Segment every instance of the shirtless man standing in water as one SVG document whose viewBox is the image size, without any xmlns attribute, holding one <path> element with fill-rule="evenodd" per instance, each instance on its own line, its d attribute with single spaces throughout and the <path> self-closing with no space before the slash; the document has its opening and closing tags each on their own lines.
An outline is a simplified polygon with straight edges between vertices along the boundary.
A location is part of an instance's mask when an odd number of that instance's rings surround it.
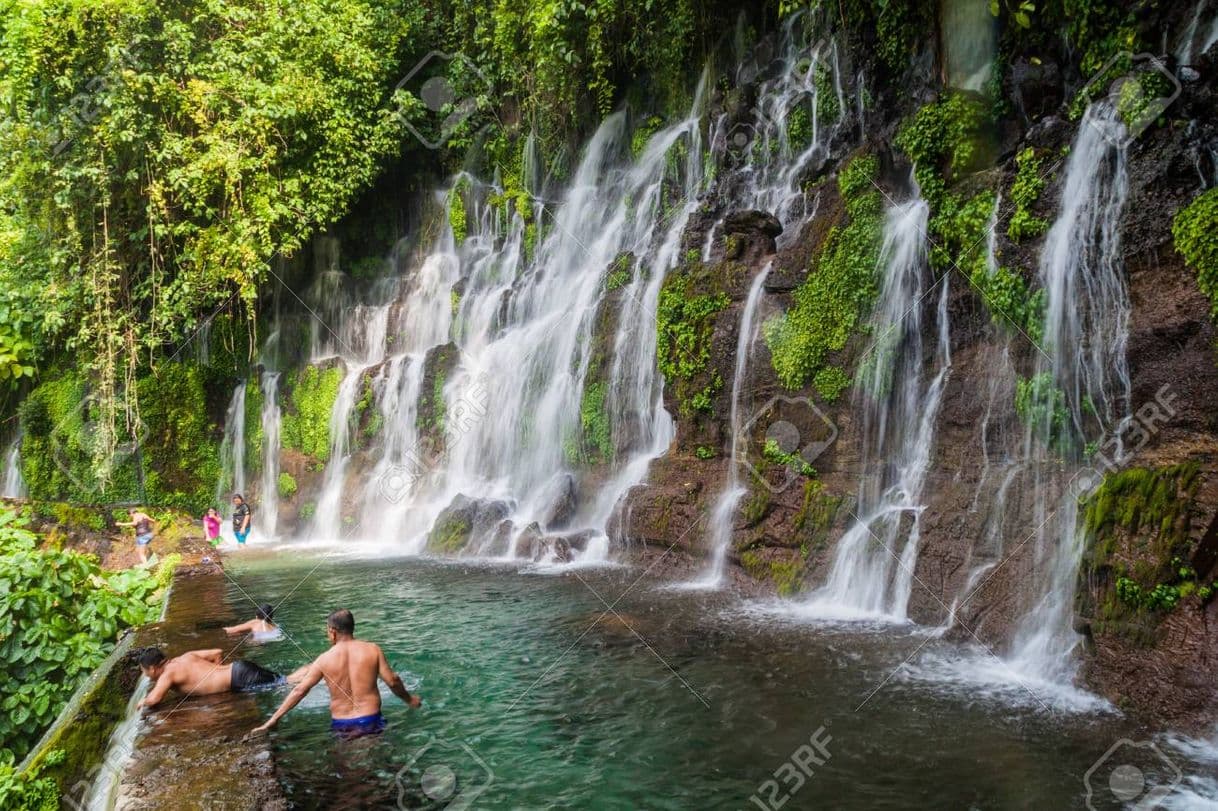
<svg viewBox="0 0 1218 811">
<path fill-rule="evenodd" d="M 281 717 L 297 705 L 320 680 L 325 680 L 330 692 L 331 729 L 341 734 L 354 736 L 382 731 L 384 725 L 377 679 L 383 680 L 393 693 L 412 707 L 419 707 L 422 701 L 408 692 L 399 676 L 392 670 L 378 645 L 354 639 L 354 619 L 350 610 L 340 609 L 333 612 L 327 619 L 327 637 L 332 647 L 313 662 L 294 672 L 287 680 L 296 686 L 267 722 L 252 732 L 257 733 L 265 732 L 277 724 Z"/>
</svg>

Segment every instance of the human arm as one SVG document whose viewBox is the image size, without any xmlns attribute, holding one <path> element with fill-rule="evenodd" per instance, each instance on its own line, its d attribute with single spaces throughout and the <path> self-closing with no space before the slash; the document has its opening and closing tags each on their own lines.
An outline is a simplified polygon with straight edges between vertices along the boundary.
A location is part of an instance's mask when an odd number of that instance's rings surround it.
<svg viewBox="0 0 1218 811">
<path fill-rule="evenodd" d="M 282 717 L 299 703 L 323 677 L 322 671 L 319 665 L 315 662 L 308 666 L 308 670 L 288 695 L 280 706 L 264 724 L 255 728 L 252 732 L 264 732 L 275 726 Z"/>
<path fill-rule="evenodd" d="M 167 668 L 157 680 L 156 683 L 145 697 L 141 700 L 137 706 L 141 708 L 152 707 L 161 702 L 167 693 L 174 685 L 174 678 Z"/>
<path fill-rule="evenodd" d="M 390 666 L 383 652 L 378 649 L 379 664 L 379 678 L 390 688 L 391 692 L 412 707 L 420 707 L 421 699 L 416 695 L 410 694 L 399 676 Z"/>
<path fill-rule="evenodd" d="M 259 620 L 252 620 L 233 626 L 227 626 L 222 629 L 227 633 L 231 635 L 244 633 L 254 631 Z"/>
<path fill-rule="evenodd" d="M 222 649 L 205 649 L 186 652 L 182 656 L 192 656 L 214 664 L 218 665 L 223 663 L 223 653 Z"/>
</svg>

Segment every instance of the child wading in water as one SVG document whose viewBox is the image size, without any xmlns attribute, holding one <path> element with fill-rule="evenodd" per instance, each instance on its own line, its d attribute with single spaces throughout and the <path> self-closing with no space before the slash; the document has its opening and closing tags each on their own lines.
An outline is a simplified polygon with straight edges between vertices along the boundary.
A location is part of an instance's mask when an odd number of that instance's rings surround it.
<svg viewBox="0 0 1218 811">
<path fill-rule="evenodd" d="M 221 523 L 221 518 L 218 512 L 215 508 L 209 508 L 203 519 L 206 538 L 212 546 L 218 546 Z"/>
</svg>

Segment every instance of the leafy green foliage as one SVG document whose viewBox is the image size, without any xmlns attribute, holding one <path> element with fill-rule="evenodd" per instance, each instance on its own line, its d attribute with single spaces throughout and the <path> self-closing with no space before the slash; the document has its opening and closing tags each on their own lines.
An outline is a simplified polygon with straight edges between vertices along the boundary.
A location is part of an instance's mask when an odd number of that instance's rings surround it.
<svg viewBox="0 0 1218 811">
<path fill-rule="evenodd" d="M 323 462 L 329 458 L 329 424 L 330 416 L 342 379 L 342 370 L 334 366 L 323 369 L 310 365 L 291 375 L 286 387 L 289 393 L 287 405 L 282 414 L 281 431 L 281 440 L 283 447 L 292 449 Z"/>
<path fill-rule="evenodd" d="M 832 366 L 825 366 L 816 373 L 813 380 L 813 385 L 820 397 L 827 403 L 834 403 L 840 396 L 849 386 L 851 381 L 848 375 L 838 367 Z"/>
<path fill-rule="evenodd" d="M 47 379 L 31 390 L 21 408 L 23 431 L 22 472 L 33 499 L 95 503 L 103 501 L 142 501 L 198 512 L 208 505 L 219 473 L 218 446 L 208 414 L 204 371 L 192 364 L 174 362 L 163 364 L 156 373 L 139 378 L 132 389 L 144 404 L 140 425 L 122 424 L 108 431 L 101 426 L 107 414 L 93 395 L 93 389 L 79 374 L 63 373 Z M 108 449 L 103 445 L 106 437 L 117 437 L 121 443 Z"/>
<path fill-rule="evenodd" d="M 723 292 L 693 295 L 689 275 L 682 273 L 670 275 L 660 292 L 657 314 L 657 353 L 659 369 L 669 383 L 674 384 L 680 412 L 684 416 L 711 410 L 711 397 L 722 387 L 722 379 L 716 374 L 711 375 L 709 382 L 705 378 L 710 359 L 710 346 L 715 314 L 729 306 L 729 297 Z"/>
<path fill-rule="evenodd" d="M 11 752 L 0 752 L 0 807 L 9 811 L 57 811 L 60 807 L 60 793 L 58 783 L 54 778 L 42 776 L 42 768 L 35 768 L 28 772 L 18 773 L 13 765 L 13 758 Z M 52 767 L 59 765 L 65 758 L 63 750 L 56 750 L 44 761 L 43 766 Z"/>
<path fill-rule="evenodd" d="M 70 551 L 37 549 L 37 538 L 12 511 L 0 509 L 0 710 L 0 748 L 21 757 L 56 716 L 80 683 L 110 652 L 121 629 L 153 621 L 159 614 L 162 594 L 175 562 L 164 560 L 156 576 L 141 568 L 112 573 L 100 570 L 95 558 Z"/>
<path fill-rule="evenodd" d="M 286 472 L 281 472 L 278 478 L 277 487 L 279 497 L 283 499 L 290 499 L 296 494 L 298 487 L 295 478 L 290 474 Z"/>
<path fill-rule="evenodd" d="M 1038 440 L 1047 445 L 1063 451 L 1073 447 L 1075 443 L 1074 428 L 1065 393 L 1056 385 L 1051 372 L 1041 372 L 1030 378 L 1020 378 L 1016 383 L 1015 406 L 1018 415 Z"/>
<path fill-rule="evenodd" d="M 772 363 L 781 383 L 789 389 L 799 389 L 818 375 L 829 353 L 843 349 L 877 294 L 876 270 L 881 242 L 882 218 L 882 198 L 872 182 L 878 170 L 878 161 L 871 155 L 855 159 L 843 169 L 838 178 L 839 189 L 844 200 L 849 222 L 832 228 L 808 278 L 793 294 L 793 306 L 784 314 L 764 324 L 764 335 L 771 352 Z"/>
<path fill-rule="evenodd" d="M 1048 222 L 1031 214 L 1030 210 L 1040 197 L 1045 185 L 1045 180 L 1041 176 L 1042 162 L 1036 155 L 1034 147 L 1027 147 L 1016 156 L 1017 174 L 1011 189 L 1011 195 L 1016 207 L 1008 225 L 1008 236 L 1016 242 L 1043 234 L 1048 228 Z"/>
<path fill-rule="evenodd" d="M 694 453 L 696 458 L 703 460 L 708 460 L 714 458 L 717 454 L 713 448 L 699 444 L 695 449 Z"/>
<path fill-rule="evenodd" d="M 950 181 L 980 166 L 986 156 L 988 143 L 985 137 L 989 111 L 979 99 L 952 91 L 936 102 L 923 106 L 901 128 L 897 136 L 897 145 L 916 163 L 915 176 L 923 195 L 933 206 L 938 203 Z"/>
<path fill-rule="evenodd" d="M 777 442 L 772 439 L 767 439 L 763 447 L 763 457 L 768 461 L 780 466 L 788 467 L 793 471 L 805 477 L 812 477 L 816 475 L 815 469 L 797 453 L 784 452 Z"/>
<path fill-rule="evenodd" d="M 250 311 L 277 255 L 292 255 L 316 230 L 334 220 L 378 171 L 383 160 L 400 149 L 402 124 L 419 103 L 399 92 L 399 116 L 389 115 L 388 90 L 399 75 L 398 61 L 411 33 L 422 27 L 425 10 L 417 3 L 350 0 L 256 3 L 245 0 L 208 0 L 189 9 L 130 0 L 44 2 L 15 0 L 0 7 L 0 98 L 7 113 L 0 121 L 0 288 L 11 291 L 9 323 L 23 328 L 0 333 L 0 367 L 24 374 L 30 358 L 63 352 L 75 354 L 97 397 L 99 445 L 104 451 L 118 443 L 122 422 L 139 422 L 141 401 L 122 392 L 149 356 L 183 341 L 218 307 Z"/>
<path fill-rule="evenodd" d="M 1197 197 L 1187 206 L 1179 211 L 1173 220 L 1172 231 L 1175 248 L 1197 273 L 1199 287 L 1211 300 L 1211 316 L 1218 320 L 1218 187 L 1207 191 Z"/>
<path fill-rule="evenodd" d="M 600 381 L 586 384 L 581 401 L 580 414 L 581 441 L 580 446 L 580 459 L 586 463 L 596 464 L 610 461 L 613 455 L 612 434 L 612 426 L 606 406 L 606 385 Z"/>
</svg>

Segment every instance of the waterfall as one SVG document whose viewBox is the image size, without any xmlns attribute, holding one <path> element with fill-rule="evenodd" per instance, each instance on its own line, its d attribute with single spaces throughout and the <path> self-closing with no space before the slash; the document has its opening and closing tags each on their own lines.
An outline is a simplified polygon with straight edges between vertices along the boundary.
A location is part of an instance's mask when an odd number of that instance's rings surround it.
<svg viewBox="0 0 1218 811">
<path fill-rule="evenodd" d="M 220 475 L 216 486 L 215 501 L 222 514 L 226 516 L 231 515 L 231 497 L 235 492 L 244 494 L 246 482 L 245 457 L 245 414 L 246 382 L 242 381 L 236 387 L 226 412 L 225 421 L 225 431 L 220 450 Z"/>
<path fill-rule="evenodd" d="M 366 302 L 357 295 L 332 245 L 320 256 L 310 306 L 323 326 L 313 326 L 312 351 L 314 363 L 340 363 L 345 372 L 330 416 L 330 452 L 310 536 L 334 539 L 348 517 L 356 520 L 349 533 L 412 553 L 424 552 L 429 532 L 447 507 L 471 502 L 491 522 L 463 543 L 462 554 L 510 554 L 528 529 L 568 537 L 581 562 L 604 561 L 610 548 L 606 528 L 624 493 L 643 479 L 650 462 L 668 449 L 675 427 L 662 405 L 662 384 L 655 367 L 655 316 L 663 278 L 682 258 L 682 235 L 705 187 L 701 118 L 708 80 L 704 74 L 688 116 L 655 133 L 637 156 L 627 162 L 626 115 L 609 116 L 589 141 L 562 199 L 532 198 L 527 206 L 491 205 L 502 190 L 463 173 L 435 201 L 451 212 L 459 194 L 467 228 L 459 240 L 445 216 L 432 245 L 424 245 L 402 275 L 385 280 Z M 358 403 L 384 422 L 371 448 L 352 441 L 353 408 Z M 608 428 L 593 472 L 577 454 L 588 420 Z"/>
<path fill-rule="evenodd" d="M 1199 0 L 1187 26 L 1179 39 L 1175 54 L 1177 61 L 1182 65 L 1191 65 L 1194 59 L 1207 53 L 1218 39 L 1218 14 L 1212 19 L 1206 31 L 1199 38 L 1199 34 L 1203 13 L 1211 0 Z"/>
<path fill-rule="evenodd" d="M 20 460 L 20 451 L 21 439 L 18 435 L 10 444 L 5 456 L 5 471 L 3 485 L 2 498 L 23 498 L 28 494 L 21 471 Z"/>
<path fill-rule="evenodd" d="M 278 522 L 278 483 L 280 467 L 280 441 L 281 411 L 278 400 L 279 373 L 264 370 L 261 376 L 263 402 L 260 416 L 263 436 L 260 511 L 258 526 L 261 533 L 270 538 L 275 536 Z"/>
<path fill-rule="evenodd" d="M 775 78 L 760 83 L 752 124 L 738 124 L 728 130 L 726 114 L 716 125 L 715 148 L 738 153 L 741 165 L 738 172 L 741 187 L 733 193 L 738 208 L 763 210 L 773 214 L 785 227 L 778 239 L 780 247 L 798 236 L 800 224 L 811 216 L 802 182 L 809 170 L 828 157 L 830 142 L 850 117 L 853 108 L 848 104 L 842 79 L 841 57 L 835 41 L 806 47 L 797 35 L 800 15 L 793 15 L 786 24 L 781 49 L 781 67 Z"/>
<path fill-rule="evenodd" d="M 1084 538 L 1077 524 L 1080 489 L 1095 482 L 1076 481 L 1081 467 L 1078 448 L 1086 441 L 1112 437 L 1118 440 L 1113 461 L 1120 463 L 1125 456 L 1119 440 L 1130 419 L 1130 381 L 1126 353 L 1130 304 L 1124 281 L 1120 247 L 1120 227 L 1127 191 L 1124 127 L 1113 105 L 1100 100 L 1087 109 L 1072 146 L 1061 197 L 1060 212 L 1047 237 L 1040 257 L 1039 274 L 1046 297 L 1043 350 L 1037 355 L 1036 380 L 1033 408 L 1044 413 L 1067 412 L 1066 425 L 1028 425 L 1027 455 L 1040 454 L 1034 485 L 1035 565 L 1047 575 L 1048 587 L 1019 625 L 1012 646 L 1011 664 L 1015 670 L 1053 682 L 1069 682 L 1075 674 L 1072 651 L 1079 639 L 1072 626 L 1074 594 Z"/>
<path fill-rule="evenodd" d="M 937 370 L 929 381 L 924 383 L 923 316 L 920 301 L 929 291 L 930 273 L 927 263 L 928 204 L 920 198 L 892 207 L 887 214 L 880 263 L 885 273 L 875 323 L 876 344 L 860 365 L 855 395 L 862 415 L 863 455 L 856 521 L 838 542 L 827 582 L 809 597 L 808 608 L 813 615 L 845 619 L 876 618 L 904 622 L 918 553 L 921 495 L 934 442 L 934 425 L 950 365 L 949 328 L 947 310 L 948 278 L 939 280 Z"/>
<path fill-rule="evenodd" d="M 742 310 L 736 349 L 734 373 L 731 392 L 730 421 L 730 452 L 727 481 L 717 500 L 712 516 L 710 539 L 712 556 L 710 565 L 704 576 L 690 584 L 696 587 L 714 588 L 721 584 L 732 534 L 737 505 L 747 490 L 740 481 L 739 472 L 738 449 L 742 431 L 740 404 L 751 348 L 757 336 L 756 315 L 764 290 L 764 283 L 773 265 L 769 264 L 754 278 Z"/>
</svg>

